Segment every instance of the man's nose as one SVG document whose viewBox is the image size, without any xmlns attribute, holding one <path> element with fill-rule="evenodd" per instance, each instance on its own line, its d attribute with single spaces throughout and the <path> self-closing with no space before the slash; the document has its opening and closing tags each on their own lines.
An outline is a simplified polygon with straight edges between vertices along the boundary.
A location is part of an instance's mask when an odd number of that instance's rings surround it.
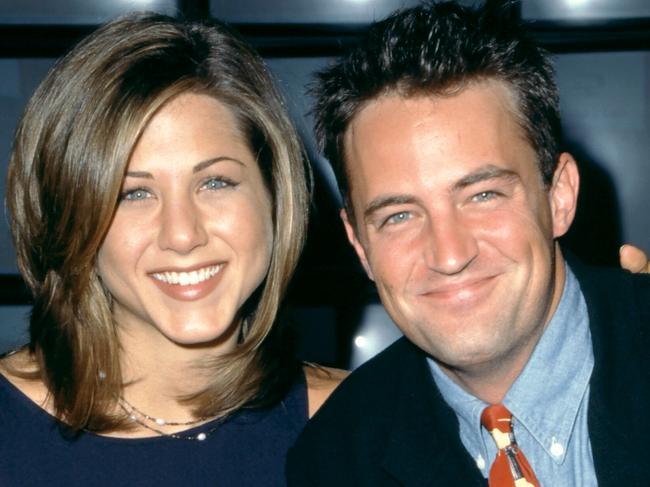
<svg viewBox="0 0 650 487">
<path fill-rule="evenodd" d="M 429 235 L 428 243 L 425 247 L 425 257 L 428 267 L 437 273 L 448 275 L 456 274 L 468 267 L 478 254 L 478 244 L 471 227 L 460 216 L 456 215 L 453 210 L 444 215 L 439 215 L 431 220 L 428 231 Z"/>
<path fill-rule="evenodd" d="M 190 201 L 184 201 L 179 200 L 167 202 L 163 206 L 160 219 L 159 244 L 162 250 L 171 250 L 180 254 L 188 254 L 194 249 L 206 244 L 208 239 L 207 235 L 207 231 L 204 225 L 200 210 Z"/>
</svg>

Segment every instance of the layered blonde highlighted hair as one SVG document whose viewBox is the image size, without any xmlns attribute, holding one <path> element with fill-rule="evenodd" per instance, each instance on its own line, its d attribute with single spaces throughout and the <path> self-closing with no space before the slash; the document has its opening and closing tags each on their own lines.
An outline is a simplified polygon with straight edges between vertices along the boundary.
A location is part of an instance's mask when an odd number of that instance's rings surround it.
<svg viewBox="0 0 650 487">
<path fill-rule="evenodd" d="M 8 172 L 7 201 L 19 268 L 35 299 L 30 323 L 30 348 L 38 367 L 37 378 L 43 380 L 50 393 L 54 410 L 72 429 L 108 430 L 126 426 L 124 418 L 114 412 L 123 387 L 119 361 L 121 351 L 111 311 L 111 300 L 96 272 L 96 256 L 112 221 L 128 160 L 144 127 L 161 106 L 180 93 L 194 92 L 214 97 L 231 109 L 257 160 L 273 198 L 274 242 L 269 272 L 264 282 L 244 306 L 245 331 L 235 351 L 201 366 L 213 369 L 213 383 L 205 390 L 185 399 L 194 405 L 198 417 L 226 415 L 244 406 L 260 406 L 278 399 L 289 380 L 293 362 L 283 352 L 281 342 L 273 326 L 281 300 L 298 259 L 304 240 L 308 202 L 303 150 L 282 101 L 259 56 L 231 30 L 220 22 L 190 23 L 155 14 L 133 14 L 108 23 L 84 40 L 53 67 L 30 101 L 17 130 Z"/>
</svg>

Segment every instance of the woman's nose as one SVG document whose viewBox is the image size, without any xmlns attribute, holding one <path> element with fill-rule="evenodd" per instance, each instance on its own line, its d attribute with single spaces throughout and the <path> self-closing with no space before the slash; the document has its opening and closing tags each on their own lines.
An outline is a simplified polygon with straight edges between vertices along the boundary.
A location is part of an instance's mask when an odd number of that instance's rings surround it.
<svg viewBox="0 0 650 487">
<path fill-rule="evenodd" d="M 191 202 L 187 201 L 172 201 L 163 205 L 161 217 L 159 236 L 159 245 L 164 250 L 171 250 L 180 254 L 186 254 L 190 252 L 195 248 L 207 244 L 207 232 L 201 218 L 200 210 Z"/>
</svg>

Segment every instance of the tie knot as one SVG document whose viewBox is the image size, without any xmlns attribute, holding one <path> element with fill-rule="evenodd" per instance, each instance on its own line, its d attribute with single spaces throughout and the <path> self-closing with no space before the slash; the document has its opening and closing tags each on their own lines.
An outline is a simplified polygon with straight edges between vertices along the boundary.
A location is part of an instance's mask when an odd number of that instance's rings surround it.
<svg viewBox="0 0 650 487">
<path fill-rule="evenodd" d="M 481 416 L 481 423 L 491 435 L 499 450 L 491 468 L 489 478 L 489 487 L 515 486 L 539 487 L 540 485 L 530 465 L 516 443 L 512 429 L 512 414 L 502 403 L 485 408 Z"/>
<path fill-rule="evenodd" d="M 496 429 L 503 433 L 511 433 L 512 429 L 511 425 L 512 415 L 508 409 L 501 404 L 496 404 L 485 408 L 481 416 L 481 424 L 491 433 Z"/>
</svg>

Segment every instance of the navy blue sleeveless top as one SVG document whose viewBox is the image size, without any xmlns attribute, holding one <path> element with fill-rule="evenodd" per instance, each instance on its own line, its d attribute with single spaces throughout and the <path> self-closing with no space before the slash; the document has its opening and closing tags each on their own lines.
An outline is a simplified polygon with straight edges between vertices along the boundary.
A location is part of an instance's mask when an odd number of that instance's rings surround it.
<svg viewBox="0 0 650 487">
<path fill-rule="evenodd" d="M 203 441 L 191 441 L 166 437 L 127 439 L 100 436 L 90 433 L 83 433 L 73 441 L 61 435 L 57 420 L 42 410 L 0 374 L 0 486 L 114 486 L 285 486 L 284 470 L 286 453 L 307 421 L 307 398 L 304 377 L 297 381 L 283 400 L 272 408 L 239 412 L 224 422 Z M 189 435 L 208 430 L 217 425 L 208 423 L 184 432 Z"/>
</svg>

